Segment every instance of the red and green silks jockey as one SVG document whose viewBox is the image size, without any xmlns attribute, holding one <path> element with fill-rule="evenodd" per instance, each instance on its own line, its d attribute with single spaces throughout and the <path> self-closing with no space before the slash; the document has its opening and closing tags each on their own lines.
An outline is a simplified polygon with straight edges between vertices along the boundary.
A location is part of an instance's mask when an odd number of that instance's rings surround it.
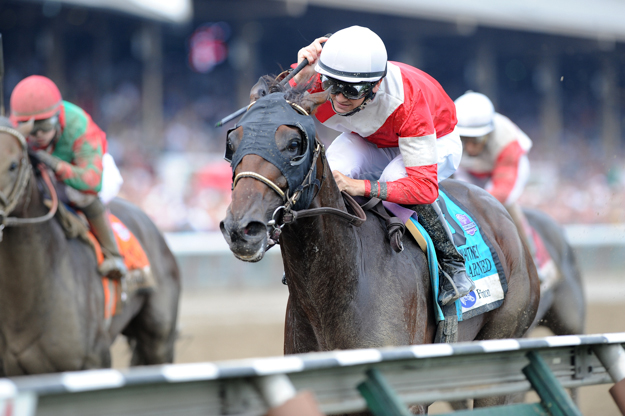
<svg viewBox="0 0 625 416">
<path fill-rule="evenodd" d="M 51 156 L 59 159 L 58 164 L 55 170 L 57 177 L 71 187 L 83 192 L 95 194 L 100 191 L 102 182 L 102 158 L 107 146 L 105 133 L 97 126 L 86 112 L 77 106 L 66 101 L 62 101 L 59 117 L 60 129 L 60 135 L 53 145 Z"/>
</svg>

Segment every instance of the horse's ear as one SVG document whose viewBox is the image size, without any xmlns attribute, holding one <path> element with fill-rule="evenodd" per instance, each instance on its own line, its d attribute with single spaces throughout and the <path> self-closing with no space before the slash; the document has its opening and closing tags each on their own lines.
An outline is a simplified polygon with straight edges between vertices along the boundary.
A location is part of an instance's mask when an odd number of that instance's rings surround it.
<svg viewBox="0 0 625 416">
<path fill-rule="evenodd" d="M 275 77 L 275 82 L 279 83 L 287 77 L 287 76 L 293 71 L 289 69 L 284 71 L 283 71 Z"/>
<path fill-rule="evenodd" d="M 20 132 L 25 138 L 29 136 L 34 126 L 34 118 L 27 122 L 18 124 L 16 128 L 16 130 Z"/>
<path fill-rule="evenodd" d="M 265 78 L 266 77 L 260 77 L 257 83 L 251 88 L 250 93 L 250 103 L 253 102 L 266 95 L 269 94 L 269 86 Z"/>
<path fill-rule="evenodd" d="M 319 106 L 326 102 L 329 97 L 329 92 L 325 91 L 320 91 L 322 92 L 307 94 L 302 98 L 301 102 L 301 106 L 311 115 L 315 114 Z"/>
</svg>

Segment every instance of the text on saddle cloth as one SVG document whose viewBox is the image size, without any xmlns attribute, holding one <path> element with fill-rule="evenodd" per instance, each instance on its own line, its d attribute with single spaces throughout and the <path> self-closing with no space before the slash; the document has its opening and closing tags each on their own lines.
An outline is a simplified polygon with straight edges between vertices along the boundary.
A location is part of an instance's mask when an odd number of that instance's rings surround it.
<svg viewBox="0 0 625 416">
<path fill-rule="evenodd" d="M 458 250 L 464 256 L 467 273 L 475 283 L 476 289 L 459 300 L 462 307 L 462 312 L 464 319 L 479 315 L 485 312 L 495 309 L 501 305 L 508 288 L 502 265 L 498 256 L 487 236 L 482 233 L 479 225 L 471 216 L 468 210 L 452 197 L 448 196 L 444 191 L 439 191 L 439 198 L 441 208 L 450 227 Z"/>
<path fill-rule="evenodd" d="M 486 236 L 482 234 L 479 225 L 472 217 L 468 210 L 456 200 L 448 196 L 443 190 L 439 188 L 439 203 L 451 230 L 456 246 L 465 259 L 467 273 L 476 284 L 476 289 L 456 302 L 458 310 L 458 320 L 468 319 L 497 308 L 502 305 L 507 288 L 507 283 L 499 257 Z M 439 286 L 437 259 L 431 238 L 422 226 L 418 223 L 416 212 L 409 210 L 410 214 L 406 215 L 406 208 L 393 204 L 384 203 L 386 207 L 396 215 L 406 221 L 406 227 L 422 249 L 426 248 L 433 289 L 434 302 L 437 307 L 439 320 L 444 320 L 443 314 L 437 302 Z"/>
</svg>

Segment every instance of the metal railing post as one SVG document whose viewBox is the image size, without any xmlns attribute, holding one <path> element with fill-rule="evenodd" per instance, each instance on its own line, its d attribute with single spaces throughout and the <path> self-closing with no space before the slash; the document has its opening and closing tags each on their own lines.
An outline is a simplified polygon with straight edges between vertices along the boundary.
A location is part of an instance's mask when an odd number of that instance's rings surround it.
<svg viewBox="0 0 625 416">
<path fill-rule="evenodd" d="M 620 344 L 611 344 L 607 345 L 598 345 L 593 347 L 593 351 L 607 371 L 615 384 L 610 390 L 610 392 L 622 415 L 625 415 L 625 351 Z"/>
<path fill-rule="evenodd" d="M 583 416 L 544 361 L 536 351 L 529 351 L 526 355 L 530 362 L 527 366 L 521 369 L 541 399 L 543 406 L 554 416 Z"/>
<path fill-rule="evenodd" d="M 365 399 L 370 410 L 376 416 L 410 416 L 408 409 L 394 392 L 390 385 L 378 370 L 374 368 L 366 371 L 367 379 L 356 387 Z"/>
</svg>

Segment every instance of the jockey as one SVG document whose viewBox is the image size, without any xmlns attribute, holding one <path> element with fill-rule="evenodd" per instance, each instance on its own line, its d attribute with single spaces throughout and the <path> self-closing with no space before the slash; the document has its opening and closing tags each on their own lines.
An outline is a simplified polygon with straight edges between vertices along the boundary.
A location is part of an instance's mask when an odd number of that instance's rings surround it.
<svg viewBox="0 0 625 416">
<path fill-rule="evenodd" d="M 84 213 L 96 238 L 100 242 L 105 259 L 99 268 L 100 273 L 111 278 L 122 279 L 126 273 L 126 267 L 122 258 L 106 213 L 105 204 L 115 197 L 123 181 L 111 155 L 106 153 L 107 147 L 106 135 L 93 121 L 87 113 L 76 105 L 62 100 L 61 93 L 53 81 L 43 76 L 32 75 L 19 82 L 12 92 L 10 100 L 12 122 L 19 125 L 30 124 L 30 133 L 27 138 L 31 151 L 35 152 L 37 158 L 55 172 L 57 179 L 65 183 L 67 197 L 73 205 Z"/>
<path fill-rule="evenodd" d="M 495 111 L 492 103 L 488 97 L 480 93 L 469 91 L 455 100 L 458 121 L 457 130 L 463 142 L 464 154 L 455 178 L 469 182 L 484 188 L 504 205 L 513 219 L 521 237 L 531 250 L 534 246 L 528 236 L 527 231 L 529 226 L 522 211 L 516 202 L 522 193 L 528 180 L 530 170 L 527 154 L 532 145 L 531 139 L 515 124 L 511 120 Z"/>
<path fill-rule="evenodd" d="M 365 27 L 353 26 L 336 32 L 330 38 L 320 37 L 298 52 L 298 63 L 306 58 L 310 64 L 294 77 L 296 83 L 313 82 L 311 92 L 329 91 L 329 100 L 319 107 L 315 115 L 317 121 L 328 127 L 341 133 L 327 149 L 327 158 L 339 189 L 353 196 L 376 197 L 386 201 L 406 205 L 418 213 L 419 221 L 432 237 L 444 273 L 439 301 L 446 305 L 468 294 L 475 286 L 466 273 L 464 259 L 453 243 L 452 234 L 436 201 L 438 197 L 438 182 L 452 175 L 458 167 L 462 153 L 461 141 L 455 129 L 456 121 L 454 104 L 436 80 L 421 70 L 402 63 L 388 61 L 385 45 L 378 35 Z"/>
</svg>

